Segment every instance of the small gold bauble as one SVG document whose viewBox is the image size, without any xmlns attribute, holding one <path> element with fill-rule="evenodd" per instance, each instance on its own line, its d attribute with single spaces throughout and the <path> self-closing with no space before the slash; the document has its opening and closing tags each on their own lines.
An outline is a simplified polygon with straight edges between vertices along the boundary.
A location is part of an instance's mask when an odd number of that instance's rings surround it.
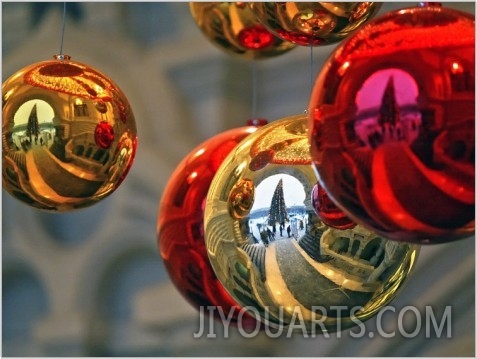
<svg viewBox="0 0 477 359">
<path fill-rule="evenodd" d="M 296 45 L 277 37 L 257 21 L 256 17 L 246 3 L 242 2 L 231 3 L 225 2 L 190 2 L 190 10 L 194 20 L 206 38 L 213 44 L 220 49 L 231 55 L 250 60 L 255 60 L 264 59 L 280 55 L 296 47 Z"/>
<path fill-rule="evenodd" d="M 381 3 L 377 2 L 263 2 L 248 2 L 250 7 L 255 14 L 258 21 L 279 38 L 303 46 L 320 46 L 337 43 L 375 16 L 381 7 Z"/>
<path fill-rule="evenodd" d="M 56 55 L 53 60 L 38 62 L 23 68 L 6 80 L 2 86 L 2 170 L 3 188 L 14 197 L 35 208 L 52 211 L 67 211 L 92 205 L 112 193 L 125 178 L 133 162 L 137 144 L 137 133 L 135 121 L 129 102 L 118 86 L 100 72 L 86 65 L 73 61 L 66 55 Z"/>
</svg>

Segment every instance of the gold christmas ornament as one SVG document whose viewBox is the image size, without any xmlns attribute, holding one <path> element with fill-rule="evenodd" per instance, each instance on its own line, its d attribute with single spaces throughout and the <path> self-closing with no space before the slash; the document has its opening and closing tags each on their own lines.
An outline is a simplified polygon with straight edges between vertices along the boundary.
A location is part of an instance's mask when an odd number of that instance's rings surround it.
<svg viewBox="0 0 477 359">
<path fill-rule="evenodd" d="M 256 16 L 257 20 L 275 35 L 284 40 L 303 46 L 321 46 L 336 43 L 340 41 L 376 15 L 383 4 L 376 2 L 263 2 L 249 2 L 248 4 Z"/>
<path fill-rule="evenodd" d="M 2 172 L 3 188 L 14 197 L 35 208 L 52 211 L 68 211 L 92 205 L 109 195 L 116 190 L 127 174 L 133 162 L 137 144 L 137 133 L 135 119 L 127 98 L 116 84 L 102 73 L 86 65 L 73 61 L 66 55 L 55 55 L 53 60 L 38 62 L 23 68 L 6 80 L 2 86 Z"/>
<path fill-rule="evenodd" d="M 296 47 L 295 45 L 275 36 L 260 23 L 257 20 L 254 14 L 245 2 L 190 2 L 190 10 L 193 18 L 197 25 L 208 40 L 217 47 L 231 55 L 250 60 L 264 59 L 280 55 Z"/>
<path fill-rule="evenodd" d="M 329 228 L 318 217 L 312 203 L 312 191 L 317 179 L 311 165 L 307 133 L 308 121 L 306 115 L 297 115 L 278 120 L 260 128 L 237 145 L 223 161 L 213 179 L 206 200 L 204 218 L 205 239 L 208 256 L 218 278 L 229 293 L 242 307 L 250 309 L 249 313 L 269 326 L 318 333 L 350 328 L 370 318 L 394 298 L 413 269 L 420 246 L 387 240 L 359 225 L 346 229 Z"/>
</svg>

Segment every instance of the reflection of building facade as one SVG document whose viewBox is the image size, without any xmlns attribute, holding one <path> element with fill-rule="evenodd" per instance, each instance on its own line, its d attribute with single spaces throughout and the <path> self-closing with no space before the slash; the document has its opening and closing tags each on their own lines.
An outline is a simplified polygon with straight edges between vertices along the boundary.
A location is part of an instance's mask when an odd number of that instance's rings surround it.
<svg viewBox="0 0 477 359">
<path fill-rule="evenodd" d="M 259 250 L 260 254 L 253 256 L 253 259 L 260 259 L 261 263 L 260 265 L 261 273 L 258 273 L 248 253 L 252 249 L 261 249 L 254 246 L 250 246 L 246 240 L 238 247 L 231 233 L 230 222 L 226 219 L 230 218 L 227 212 L 217 208 L 215 208 L 216 216 L 210 219 L 206 228 L 207 235 L 206 239 L 208 256 L 210 257 L 213 268 L 218 278 L 226 288 L 233 288 L 233 294 L 236 298 L 240 298 L 243 305 L 252 305 L 257 308 L 261 308 L 254 298 L 254 289 L 252 285 L 254 275 L 260 278 L 264 274 L 263 270 L 265 265 L 264 256 L 264 249 Z M 234 263 L 233 267 L 230 263 Z M 239 225 L 237 220 L 236 224 Z"/>
<path fill-rule="evenodd" d="M 475 50 L 473 44 L 465 47 L 453 49 L 452 57 L 443 55 L 438 49 L 421 49 L 412 53 L 403 51 L 400 56 L 393 56 L 393 69 L 401 70 L 409 75 L 415 83 L 419 84 L 419 93 L 416 100 L 418 109 L 421 115 L 421 132 L 415 142 L 420 142 L 420 146 L 433 142 L 437 133 L 445 132 L 446 141 L 435 144 L 434 148 L 425 151 L 433 151 L 438 146 L 445 146 L 441 152 L 445 153 L 447 148 L 456 147 L 456 142 L 462 143 L 458 146 L 464 148 L 461 152 L 465 153 L 467 161 L 472 160 L 475 136 L 475 83 L 473 59 Z M 326 123 L 342 123 L 342 125 L 323 129 L 326 133 L 321 144 L 321 148 L 332 148 L 337 143 L 343 143 L 344 147 L 350 149 L 363 146 L 362 141 L 356 131 L 356 124 L 357 116 L 361 116 L 355 103 L 357 94 L 365 81 L 379 71 L 390 70 L 387 57 L 365 56 L 357 55 L 343 77 L 336 76 L 326 79 L 327 87 L 335 90 L 328 93 L 330 101 L 322 106 L 322 112 L 327 114 Z M 401 120 L 412 115 L 407 113 L 406 106 L 400 105 Z M 373 66 L 368 66 L 372 60 Z"/>
<path fill-rule="evenodd" d="M 100 119 L 96 116 L 91 115 L 87 102 L 77 99 L 71 103 L 73 103 L 73 108 L 74 120 L 69 124 L 71 136 L 65 147 L 66 156 L 73 161 L 84 166 L 86 165 L 95 168 L 95 172 L 103 166 L 107 162 L 110 157 L 109 151 L 98 147 L 95 140 L 95 129 Z"/>
<path fill-rule="evenodd" d="M 48 147 L 51 144 L 56 132 L 52 121 L 39 123 L 38 116 L 37 102 L 36 104 L 35 102 L 30 111 L 27 122 L 19 124 L 14 124 L 10 141 L 13 141 L 14 147 L 18 150 L 28 151 L 33 146 L 44 146 Z"/>
<path fill-rule="evenodd" d="M 70 162 L 84 168 L 90 168 L 92 172 L 98 174 L 110 158 L 115 148 L 103 149 L 98 146 L 95 140 L 95 129 L 103 113 L 107 113 L 107 108 L 102 111 L 96 110 L 91 101 L 69 95 L 61 95 L 54 98 L 48 98 L 42 93 L 33 93 L 28 96 L 36 99 L 53 109 L 54 117 L 47 121 L 39 122 L 37 101 L 32 107 L 27 121 L 12 121 L 10 135 L 6 135 L 5 141 L 13 141 L 14 147 L 25 152 L 35 145 L 46 147 L 50 153 L 63 162 Z M 68 106 L 63 116 L 58 117 L 56 107 Z M 119 129 L 115 129 L 115 133 L 120 133 Z"/>
<path fill-rule="evenodd" d="M 401 106 L 397 103 L 394 76 L 405 76 L 409 82 L 414 82 L 410 75 L 402 71 L 395 72 L 388 77 L 388 81 L 384 90 L 379 108 L 363 111 L 363 113 L 357 116 L 354 130 L 355 130 L 360 142 L 365 145 L 374 148 L 383 143 L 387 143 L 395 141 L 404 141 L 411 144 L 417 137 L 419 133 L 421 122 L 421 115 L 416 104 L 408 104 Z M 380 73 L 371 75 L 375 76 Z"/>
<path fill-rule="evenodd" d="M 372 283 L 370 280 L 377 281 L 382 269 L 381 263 L 386 262 L 385 266 L 392 265 L 393 253 L 390 249 L 386 250 L 387 243 L 390 242 L 379 237 L 374 233 L 358 225 L 352 229 L 340 230 L 329 227 L 323 234 L 321 238 L 321 253 L 328 256 L 332 259 L 328 263 L 336 269 L 338 268 L 347 276 L 351 278 L 359 279 L 360 281 Z M 378 275 L 372 274 L 380 267 Z M 392 256 L 384 260 L 386 256 Z"/>
<path fill-rule="evenodd" d="M 74 207 L 78 201 L 110 193 L 111 188 L 117 187 L 127 172 L 131 163 L 130 159 L 136 145 L 129 137 L 130 132 L 124 132 L 123 127 L 128 125 L 127 118 L 119 118 L 113 107 L 116 103 L 76 96 L 61 92 L 45 91 L 38 87 L 32 86 L 17 95 L 6 105 L 12 114 L 7 123 L 3 126 L 2 139 L 4 153 L 5 181 L 28 201 L 32 201 L 42 208 L 51 208 L 52 203 Z M 97 129 L 99 124 L 105 124 L 110 135 L 107 142 L 98 143 Z M 36 176 L 37 181 L 29 181 L 30 176 Z"/>
</svg>

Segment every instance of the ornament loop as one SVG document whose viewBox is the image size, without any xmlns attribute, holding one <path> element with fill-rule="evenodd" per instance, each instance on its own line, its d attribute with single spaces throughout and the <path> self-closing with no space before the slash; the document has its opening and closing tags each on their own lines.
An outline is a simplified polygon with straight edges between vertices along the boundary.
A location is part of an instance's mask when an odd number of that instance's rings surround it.
<svg viewBox="0 0 477 359">
<path fill-rule="evenodd" d="M 69 61 L 71 60 L 71 56 L 63 54 L 57 54 L 53 56 L 54 59 L 60 61 Z"/>
</svg>

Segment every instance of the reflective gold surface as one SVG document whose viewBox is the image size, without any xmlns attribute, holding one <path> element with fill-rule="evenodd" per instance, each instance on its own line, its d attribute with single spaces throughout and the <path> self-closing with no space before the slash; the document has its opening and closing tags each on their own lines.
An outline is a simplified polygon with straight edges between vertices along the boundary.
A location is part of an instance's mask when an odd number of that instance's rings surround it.
<svg viewBox="0 0 477 359">
<path fill-rule="evenodd" d="M 206 201 L 204 226 L 207 251 L 212 265 L 218 278 L 234 299 L 243 307 L 250 306 L 254 308 L 250 313 L 269 325 L 288 327 L 292 322 L 301 329 L 304 324 L 308 332 L 334 331 L 351 327 L 373 316 L 393 299 L 413 268 L 418 252 L 419 246 L 386 240 L 358 225 L 351 229 L 341 230 L 326 226 L 316 215 L 312 204 L 311 193 L 316 181 L 307 147 L 306 116 L 298 115 L 275 121 L 261 128 L 241 142 L 226 158 L 213 179 Z M 233 201 L 240 188 L 244 188 L 244 196 L 254 195 L 254 203 L 238 216 L 229 209 L 237 207 Z M 250 163 L 266 149 L 270 150 L 269 161 L 258 169 L 251 168 Z"/>
<path fill-rule="evenodd" d="M 254 14 L 245 2 L 190 2 L 190 10 L 193 18 L 205 37 L 214 45 L 229 54 L 251 60 L 264 59 L 280 55 L 296 47 L 296 45 L 275 36 L 261 24 L 257 20 Z"/>
<path fill-rule="evenodd" d="M 3 188 L 14 197 L 35 208 L 52 211 L 67 211 L 92 205 L 112 193 L 125 178 L 133 162 L 137 144 L 137 133 L 134 115 L 126 97 L 113 81 L 98 71 L 86 65 L 73 61 L 67 55 L 58 55 L 52 60 L 35 63 L 21 69 L 5 81 L 2 86 L 2 172 Z"/>
<path fill-rule="evenodd" d="M 258 21 L 274 34 L 284 40 L 303 46 L 320 46 L 338 42 L 376 15 L 382 4 L 378 2 L 248 2 L 250 7 L 257 17 Z"/>
</svg>

